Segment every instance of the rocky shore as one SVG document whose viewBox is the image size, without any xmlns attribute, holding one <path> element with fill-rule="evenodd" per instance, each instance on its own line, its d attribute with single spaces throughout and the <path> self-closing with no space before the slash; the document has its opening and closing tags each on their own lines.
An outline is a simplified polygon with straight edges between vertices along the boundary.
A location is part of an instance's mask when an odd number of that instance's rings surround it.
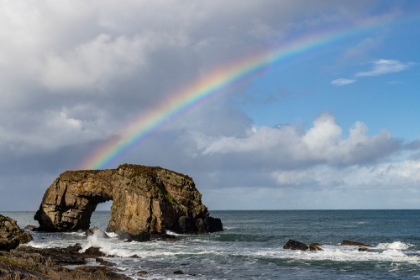
<svg viewBox="0 0 420 280">
<path fill-rule="evenodd" d="M 41 249 L 28 246 L 18 246 L 33 240 L 31 233 L 20 229 L 15 220 L 0 214 L 0 279 L 5 280 L 21 280 L 50 279 L 84 279 L 88 280 L 93 279 L 132 279 L 119 273 L 114 268 L 108 267 L 109 263 L 100 258 L 105 255 L 96 248 L 90 247 L 83 253 L 78 252 L 83 248 L 78 244 L 65 248 L 47 248 Z M 97 262 L 98 266 L 86 265 L 89 259 L 93 259 Z M 69 269 L 65 267 L 69 265 L 76 265 L 75 269 Z"/>
<path fill-rule="evenodd" d="M 83 280 L 134 279 L 130 277 L 139 277 L 136 279 L 140 279 L 149 273 L 141 269 L 129 277 L 123 274 L 115 265 L 112 261 L 113 255 L 106 255 L 96 247 L 91 247 L 83 251 L 81 245 L 77 244 L 63 248 L 37 248 L 23 245 L 33 239 L 31 233 L 20 229 L 14 219 L 0 215 L 0 280 L 40 280 L 48 279 L 61 280 L 66 279 Z M 107 238 L 106 233 L 96 228 L 92 228 L 86 232 L 86 236 L 94 234 L 103 238 Z M 173 274 L 183 274 L 182 270 L 175 270 Z M 133 254 L 132 258 L 139 258 Z"/>
<path fill-rule="evenodd" d="M 112 264 L 100 258 L 104 256 L 97 248 L 92 247 L 86 250 L 85 253 L 79 253 L 81 246 L 78 244 L 65 248 L 35 248 L 27 246 L 19 246 L 18 248 L 8 251 L 0 251 L 0 279 L 20 280 L 27 279 L 78 279 L 82 280 L 113 279 L 132 279 L 116 271 L 118 270 L 112 267 Z M 95 265 L 86 265 L 89 259 L 95 260 Z M 78 266 L 72 269 L 67 268 L 68 265 Z"/>
<path fill-rule="evenodd" d="M 107 231 L 117 233 L 120 238 L 126 241 L 148 241 L 154 238 L 161 239 L 174 238 L 166 234 L 166 229 L 177 233 L 200 234 L 224 230 L 220 219 L 211 217 L 207 207 L 201 202 L 201 194 L 195 187 L 195 183 L 189 176 L 158 167 L 123 164 L 116 169 L 69 171 L 62 173 L 50 186 L 46 191 L 40 206 L 34 217 L 39 223 L 39 227 L 31 230 L 50 232 L 64 232 L 86 230 L 88 234 L 100 234 L 100 238 L 107 238 L 106 233 L 96 228 L 89 230 L 91 216 L 99 203 L 112 200 L 111 215 Z M 98 248 L 92 247 L 81 253 L 82 247 L 78 244 L 64 248 L 35 248 L 28 246 L 18 246 L 33 240 L 31 233 L 20 229 L 13 219 L 0 215 L 0 279 L 16 280 L 25 279 L 81 279 L 85 280 L 96 279 L 130 279 L 115 268 L 113 263 L 103 259 L 104 255 Z M 137 275 L 145 275 L 147 271 L 139 271 Z M 173 274 L 182 274 L 181 270 L 176 270 Z"/>
</svg>

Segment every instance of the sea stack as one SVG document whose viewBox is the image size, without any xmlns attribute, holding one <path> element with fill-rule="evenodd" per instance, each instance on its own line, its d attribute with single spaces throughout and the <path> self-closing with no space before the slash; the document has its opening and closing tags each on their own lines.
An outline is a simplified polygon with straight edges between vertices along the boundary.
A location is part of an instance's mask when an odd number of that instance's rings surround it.
<svg viewBox="0 0 420 280">
<path fill-rule="evenodd" d="M 90 219 L 98 204 L 112 199 L 111 215 L 107 230 L 133 240 L 145 241 L 149 239 L 151 234 L 163 234 L 167 229 L 179 233 L 205 233 L 223 230 L 220 219 L 210 217 L 210 213 L 201 200 L 202 196 L 195 186 L 193 179 L 185 175 L 159 167 L 152 167 L 128 164 L 124 164 L 115 169 L 96 170 L 66 171 L 57 178 L 46 191 L 39 209 L 34 217 L 40 224 L 39 230 L 48 231 L 68 231 L 87 230 L 90 225 Z"/>
</svg>

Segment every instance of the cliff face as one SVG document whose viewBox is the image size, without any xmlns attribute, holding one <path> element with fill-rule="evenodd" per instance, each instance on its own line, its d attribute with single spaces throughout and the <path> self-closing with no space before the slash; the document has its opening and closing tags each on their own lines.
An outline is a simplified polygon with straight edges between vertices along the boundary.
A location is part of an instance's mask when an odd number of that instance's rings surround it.
<svg viewBox="0 0 420 280">
<path fill-rule="evenodd" d="M 46 191 L 39 209 L 34 217 L 39 222 L 41 230 L 52 231 L 62 231 L 87 230 L 90 225 L 90 218 L 98 203 L 113 200 L 111 211 L 111 216 L 107 230 L 115 232 L 121 235 L 129 233 L 129 238 L 140 240 L 147 240 L 150 234 L 163 233 L 167 229 L 180 233 L 204 233 L 222 230 L 221 220 L 210 217 L 208 209 L 201 201 L 201 195 L 195 187 L 194 181 L 188 176 L 158 167 L 151 167 L 123 164 L 116 169 L 104 170 L 76 171 L 68 171 L 61 174 Z"/>
</svg>

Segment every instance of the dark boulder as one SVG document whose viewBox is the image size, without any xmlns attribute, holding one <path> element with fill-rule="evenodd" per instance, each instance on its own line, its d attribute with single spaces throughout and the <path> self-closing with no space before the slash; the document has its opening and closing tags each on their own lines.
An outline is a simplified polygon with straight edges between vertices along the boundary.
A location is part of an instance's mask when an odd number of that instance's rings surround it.
<svg viewBox="0 0 420 280">
<path fill-rule="evenodd" d="M 92 258 L 101 257 L 106 255 L 105 253 L 101 252 L 99 247 L 90 247 L 84 251 L 85 252 L 80 254 L 85 258 Z"/>
<path fill-rule="evenodd" d="M 306 244 L 299 241 L 294 240 L 290 239 L 289 239 L 287 243 L 283 246 L 283 249 L 298 250 L 302 250 L 304 251 L 309 249 L 309 245 Z"/>
<path fill-rule="evenodd" d="M 207 230 L 209 232 L 214 232 L 223 231 L 223 226 L 221 220 L 218 218 L 214 218 L 209 216 L 206 220 L 207 221 L 206 224 L 208 225 Z"/>
<path fill-rule="evenodd" d="M 307 251 L 305 250 L 318 251 L 318 250 L 322 251 L 321 244 L 317 243 L 306 244 L 302 242 L 290 239 L 289 239 L 287 243 L 283 246 L 283 249 L 298 250 Z"/>
</svg>

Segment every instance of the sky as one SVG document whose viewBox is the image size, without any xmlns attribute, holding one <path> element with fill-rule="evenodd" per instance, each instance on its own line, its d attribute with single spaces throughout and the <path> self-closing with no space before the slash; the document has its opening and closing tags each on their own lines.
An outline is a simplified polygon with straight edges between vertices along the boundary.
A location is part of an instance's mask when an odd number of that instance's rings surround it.
<svg viewBox="0 0 420 280">
<path fill-rule="evenodd" d="M 420 203 L 420 39 L 420 1 L 394 1 L 280 0 L 255 1 L 245 0 L 162 1 L 60 0 L 0 0 L 0 211 L 35 211 L 39 207 L 45 190 L 64 171 L 90 168 L 86 163 L 100 149 L 123 139 L 126 129 L 163 105 L 168 104 L 193 85 L 252 58 L 276 54 L 277 60 L 236 69 L 239 78 L 234 81 L 221 75 L 218 79 L 227 83 L 213 91 L 204 99 L 172 115 L 121 151 L 115 148 L 117 154 L 104 168 L 114 168 L 123 163 L 159 166 L 192 176 L 209 210 L 292 209 L 420 209 Z M 98 206 L 100 210 L 110 209 L 110 202 Z"/>
</svg>

